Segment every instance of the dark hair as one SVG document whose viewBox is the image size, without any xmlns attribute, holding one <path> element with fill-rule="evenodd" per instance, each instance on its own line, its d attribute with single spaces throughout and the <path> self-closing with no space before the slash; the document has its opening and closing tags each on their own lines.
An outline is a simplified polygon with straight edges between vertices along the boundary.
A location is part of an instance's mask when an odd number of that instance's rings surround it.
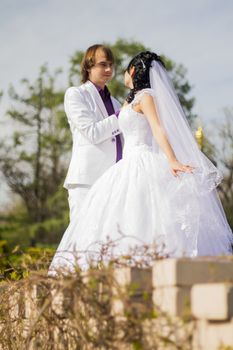
<svg viewBox="0 0 233 350">
<path fill-rule="evenodd" d="M 112 52 L 111 49 L 104 45 L 100 44 L 95 44 L 87 49 L 82 60 L 81 65 L 81 82 L 84 83 L 88 80 L 89 76 L 89 74 L 88 70 L 94 66 L 95 64 L 95 56 L 96 52 L 98 49 L 102 49 L 104 52 L 108 61 L 109 61 L 112 63 L 114 63 L 114 57 Z"/>
<path fill-rule="evenodd" d="M 138 54 L 134 57 L 132 59 L 129 63 L 127 69 L 128 73 L 132 67 L 135 67 L 135 73 L 133 77 L 132 78 L 134 88 L 130 90 L 130 91 L 125 100 L 129 103 L 134 99 L 135 93 L 145 88 L 151 88 L 150 83 L 149 74 L 149 70 L 151 66 L 153 60 L 155 60 L 159 62 L 165 67 L 165 65 L 160 56 L 159 56 L 155 53 L 149 51 L 145 51 Z"/>
</svg>

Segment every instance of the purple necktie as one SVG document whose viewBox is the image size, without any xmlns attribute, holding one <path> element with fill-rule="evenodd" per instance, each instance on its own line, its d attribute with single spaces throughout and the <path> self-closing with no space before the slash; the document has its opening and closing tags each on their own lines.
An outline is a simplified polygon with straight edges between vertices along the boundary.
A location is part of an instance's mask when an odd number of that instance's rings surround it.
<svg viewBox="0 0 233 350">
<path fill-rule="evenodd" d="M 110 115 L 115 114 L 109 91 L 106 85 L 104 89 L 105 90 L 99 89 L 98 90 L 100 95 L 102 99 L 109 116 Z M 116 138 L 116 151 L 117 155 L 116 158 L 116 162 L 118 162 L 121 158 L 122 160 L 122 145 L 120 136 L 119 134 L 115 136 Z"/>
</svg>

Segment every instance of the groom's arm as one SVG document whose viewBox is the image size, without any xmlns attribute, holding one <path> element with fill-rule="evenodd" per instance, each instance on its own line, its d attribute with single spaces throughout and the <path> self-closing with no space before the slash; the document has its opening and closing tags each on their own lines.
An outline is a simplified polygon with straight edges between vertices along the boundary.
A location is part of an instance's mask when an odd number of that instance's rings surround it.
<svg viewBox="0 0 233 350">
<path fill-rule="evenodd" d="M 118 122 L 116 115 L 112 115 L 100 121 L 95 121 L 95 116 L 93 112 L 89 109 L 81 92 L 77 88 L 71 87 L 66 91 L 64 103 L 65 109 L 68 119 L 91 143 L 96 144 L 100 143 L 120 133 Z"/>
</svg>

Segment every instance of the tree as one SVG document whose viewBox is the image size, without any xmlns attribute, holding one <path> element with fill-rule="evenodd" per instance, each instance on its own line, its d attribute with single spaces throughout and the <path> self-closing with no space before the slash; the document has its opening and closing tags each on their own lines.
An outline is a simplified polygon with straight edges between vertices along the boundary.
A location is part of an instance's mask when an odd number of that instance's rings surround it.
<svg viewBox="0 0 233 350">
<path fill-rule="evenodd" d="M 114 55 L 115 61 L 115 72 L 114 79 L 110 82 L 109 87 L 112 94 L 114 96 L 122 102 L 127 94 L 126 89 L 123 83 L 123 75 L 129 61 L 134 56 L 141 51 L 150 50 L 141 43 L 134 41 L 129 41 L 122 39 L 118 39 L 115 44 L 110 44 L 106 43 L 106 45 L 110 47 Z M 196 116 L 193 114 L 192 109 L 196 100 L 188 96 L 192 88 L 186 77 L 187 72 L 185 68 L 182 64 L 177 64 L 164 55 L 161 55 L 164 60 L 167 69 L 170 73 L 173 82 L 186 116 L 191 123 Z M 80 80 L 80 66 L 84 53 L 83 51 L 76 51 L 74 55 L 71 58 L 70 63 L 71 63 L 69 75 L 70 84 L 78 85 Z"/>
<path fill-rule="evenodd" d="M 220 138 L 221 142 L 221 147 L 218 152 L 218 156 L 219 162 L 223 165 L 224 178 L 222 182 L 219 186 L 219 192 L 228 221 L 233 231 L 233 108 L 225 108 L 224 110 L 225 118 L 224 122 L 218 127 L 218 134 Z"/>
<path fill-rule="evenodd" d="M 71 142 L 70 132 L 68 130 L 66 117 L 63 108 L 64 91 L 56 88 L 56 80 L 61 71 L 57 70 L 52 76 L 45 65 L 40 68 L 39 76 L 32 85 L 27 79 L 23 79 L 22 83 L 25 91 L 21 97 L 12 86 L 9 92 L 11 98 L 16 105 L 7 112 L 7 116 L 11 118 L 17 126 L 17 130 L 13 133 L 12 138 L 5 140 L 1 140 L 0 163 L 2 172 L 8 185 L 13 192 L 19 195 L 25 205 L 27 213 L 27 222 L 37 226 L 46 220 L 51 220 L 57 212 L 56 207 L 51 207 L 51 200 L 56 194 L 63 181 L 66 171 L 67 165 L 64 160 L 66 155 L 70 148 Z"/>
</svg>

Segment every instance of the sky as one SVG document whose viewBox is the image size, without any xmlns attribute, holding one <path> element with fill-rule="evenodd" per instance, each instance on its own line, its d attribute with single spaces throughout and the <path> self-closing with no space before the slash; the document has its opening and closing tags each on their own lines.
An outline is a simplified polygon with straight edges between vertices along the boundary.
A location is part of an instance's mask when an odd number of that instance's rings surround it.
<svg viewBox="0 0 233 350">
<path fill-rule="evenodd" d="M 7 94 L 10 83 L 17 88 L 21 79 L 26 77 L 33 81 L 37 76 L 40 66 L 46 62 L 51 70 L 61 67 L 65 70 L 61 82 L 62 86 L 66 88 L 69 63 L 70 57 L 78 50 L 83 50 L 95 43 L 107 42 L 113 43 L 119 38 L 139 41 L 152 50 L 159 54 L 164 54 L 176 62 L 184 65 L 187 70 L 187 78 L 193 87 L 191 95 L 196 98 L 196 103 L 193 111 L 198 114 L 204 124 L 212 124 L 223 117 L 222 108 L 233 106 L 233 0 L 197 0 L 193 1 L 181 0 L 126 0 L 122 1 L 106 0 L 90 0 L 86 1 L 74 0 L 0 0 L 0 41 L 1 45 L 0 64 L 0 91 L 4 90 L 4 95 L 0 103 L 0 124 L 6 109 L 11 105 Z M 6 192 L 3 188 L 0 192 L 0 202 L 6 200 Z"/>
</svg>

